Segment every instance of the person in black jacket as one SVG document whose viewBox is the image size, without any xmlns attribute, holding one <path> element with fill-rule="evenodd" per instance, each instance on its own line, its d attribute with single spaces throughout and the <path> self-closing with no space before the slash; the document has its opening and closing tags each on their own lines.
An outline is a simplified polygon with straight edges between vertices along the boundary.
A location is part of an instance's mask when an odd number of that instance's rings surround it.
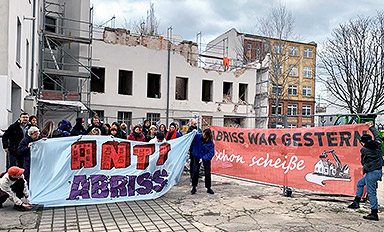
<svg viewBox="0 0 384 232">
<path fill-rule="evenodd" d="M 28 113 L 24 113 L 26 112 L 20 114 L 20 118 L 14 123 L 10 125 L 4 134 L 2 138 L 3 148 L 8 155 L 7 168 L 9 168 L 12 166 L 17 166 L 22 168 L 23 166 L 23 157 L 17 155 L 17 149 L 20 142 L 25 136 L 27 131 L 29 119 Z"/>
<path fill-rule="evenodd" d="M 193 131 L 193 130 L 197 130 L 197 133 L 202 133 L 201 129 L 197 127 L 197 120 L 195 119 L 191 119 L 189 123 L 191 125 L 188 128 L 187 133 L 189 133 Z M 192 143 L 189 150 L 190 166 L 190 177 L 192 180 L 192 174 L 194 161 L 193 150 L 193 146 Z"/>
<path fill-rule="evenodd" d="M 87 133 L 86 129 L 84 127 L 84 119 L 82 118 L 78 118 L 76 119 L 76 123 L 75 125 L 71 131 L 71 136 L 86 135 Z"/>
<path fill-rule="evenodd" d="M 33 126 L 28 130 L 28 135 L 25 137 L 23 139 L 20 143 L 18 147 L 17 152 L 19 155 L 24 157 L 24 161 L 23 168 L 25 169 L 24 174 L 25 179 L 29 184 L 30 167 L 30 163 L 31 157 L 30 148 L 33 144 L 33 142 L 38 140 L 41 138 L 39 129 L 37 127 Z"/>
<path fill-rule="evenodd" d="M 96 115 L 94 116 L 93 116 L 91 125 L 89 126 L 87 130 L 87 134 L 89 134 L 90 133 L 92 129 L 96 127 L 97 128 L 101 131 L 101 135 L 107 135 L 107 133 L 105 129 L 103 124 L 100 121 L 99 117 Z"/>
<path fill-rule="evenodd" d="M 360 142 L 363 146 L 360 151 L 361 153 L 361 163 L 363 167 L 363 174 L 365 174 L 357 183 L 356 195 L 353 203 L 347 207 L 355 209 L 360 207 L 359 204 L 364 190 L 364 186 L 366 186 L 366 190 L 370 201 L 371 212 L 368 216 L 363 216 L 364 219 L 373 220 L 379 220 L 378 215 L 378 204 L 377 200 L 376 191 L 377 181 L 381 180 L 382 174 L 383 159 L 382 154 L 382 150 L 381 139 L 377 130 L 370 121 L 366 123 L 366 124 L 371 132 L 374 136 L 374 140 L 372 140 L 372 136 L 368 134 L 365 134 L 361 136 Z"/>
</svg>

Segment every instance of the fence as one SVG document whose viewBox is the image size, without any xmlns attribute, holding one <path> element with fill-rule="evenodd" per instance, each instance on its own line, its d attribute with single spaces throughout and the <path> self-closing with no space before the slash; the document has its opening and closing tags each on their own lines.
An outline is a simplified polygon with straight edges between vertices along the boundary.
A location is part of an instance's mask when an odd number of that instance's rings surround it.
<svg viewBox="0 0 384 232">
<path fill-rule="evenodd" d="M 194 118 L 198 121 L 198 126 L 203 129 L 209 126 L 222 126 L 227 127 L 250 128 L 293 128 L 310 127 L 333 126 L 338 117 L 337 113 L 327 115 L 283 115 L 263 117 L 248 116 L 198 116 Z M 134 125 L 143 123 L 147 118 L 145 117 L 138 117 L 134 118 L 130 117 L 126 118 L 110 117 L 101 117 L 102 122 L 105 123 L 112 124 L 113 122 L 126 123 L 129 129 Z M 171 117 L 168 118 L 168 123 L 175 122 L 178 124 L 181 131 L 186 132 L 191 116 L 179 117 Z M 151 122 L 152 125 L 158 126 L 161 124 L 166 124 L 167 120 L 165 117 L 161 117 L 157 115 L 148 118 Z M 376 121 L 376 125 L 380 130 L 384 130 L 384 114 L 382 114 L 377 116 Z M 353 120 L 348 123 L 358 123 Z M 356 115 L 348 115 L 352 117 Z"/>
</svg>

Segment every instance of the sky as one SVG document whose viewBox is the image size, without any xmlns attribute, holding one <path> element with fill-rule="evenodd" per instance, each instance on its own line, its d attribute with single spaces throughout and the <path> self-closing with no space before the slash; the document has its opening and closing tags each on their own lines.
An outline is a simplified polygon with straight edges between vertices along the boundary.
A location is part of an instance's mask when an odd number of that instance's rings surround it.
<svg viewBox="0 0 384 232">
<path fill-rule="evenodd" d="M 323 43 L 327 38 L 331 36 L 332 30 L 340 24 L 348 22 L 351 19 L 355 19 L 359 16 L 372 16 L 376 15 L 377 10 L 384 10 L 384 0 L 378 0 L 269 0 L 180 0 L 91 0 L 91 3 L 94 7 L 94 24 L 101 24 L 116 16 L 114 27 L 124 27 L 126 22 L 139 21 L 147 16 L 147 11 L 150 6 L 150 2 L 154 3 L 155 15 L 160 23 L 158 32 L 161 34 L 166 34 L 167 28 L 172 26 L 174 35 L 180 35 L 183 39 L 195 41 L 197 33 L 201 32 L 203 45 L 232 28 L 236 28 L 240 32 L 258 34 L 258 18 L 267 16 L 272 6 L 280 2 L 286 5 L 287 9 L 291 11 L 295 19 L 294 31 L 301 42 L 309 42 L 314 41 L 319 44 Z M 104 25 L 111 26 L 111 22 Z"/>
</svg>

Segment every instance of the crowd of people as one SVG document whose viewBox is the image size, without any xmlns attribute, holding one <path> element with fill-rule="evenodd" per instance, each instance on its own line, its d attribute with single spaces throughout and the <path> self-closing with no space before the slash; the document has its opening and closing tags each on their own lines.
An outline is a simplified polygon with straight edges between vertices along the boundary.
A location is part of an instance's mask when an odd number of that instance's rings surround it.
<svg viewBox="0 0 384 232">
<path fill-rule="evenodd" d="M 14 202 L 14 208 L 18 210 L 26 210 L 32 207 L 28 202 L 28 186 L 30 175 L 30 162 L 31 156 L 30 149 L 34 142 L 40 139 L 44 139 L 84 135 L 108 135 L 113 137 L 135 141 L 146 142 L 162 142 L 167 141 L 181 137 L 177 123 L 171 121 L 168 130 L 166 124 L 161 124 L 157 127 L 151 124 L 150 120 L 144 120 L 143 125 L 139 124 L 132 126 L 132 132 L 128 133 L 126 123 L 113 122 L 111 125 L 102 123 L 97 115 L 93 116 L 89 125 L 85 129 L 85 122 L 84 118 L 77 118 L 73 128 L 69 121 L 64 119 L 59 122 L 56 128 L 53 121 L 46 121 L 40 131 L 38 125 L 38 119 L 35 115 L 30 116 L 26 113 L 21 113 L 19 119 L 8 127 L 2 137 L 3 148 L 7 154 L 7 173 L 0 173 L 0 209 L 7 198 Z M 197 130 L 198 134 L 195 137 L 189 150 L 190 156 L 190 173 L 193 187 L 190 194 L 195 194 L 199 175 L 200 164 L 203 163 L 205 176 L 205 186 L 209 194 L 214 194 L 211 185 L 210 161 L 214 154 L 214 146 L 210 128 L 206 129 L 202 132 L 197 126 L 197 120 L 191 119 L 187 133 Z M 27 204 L 20 200 L 25 197 Z"/>
</svg>

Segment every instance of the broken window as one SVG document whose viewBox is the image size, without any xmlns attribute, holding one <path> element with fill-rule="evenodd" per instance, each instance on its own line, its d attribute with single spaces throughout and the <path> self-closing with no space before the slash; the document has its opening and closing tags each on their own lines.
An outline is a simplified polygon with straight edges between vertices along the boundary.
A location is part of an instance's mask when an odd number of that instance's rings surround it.
<svg viewBox="0 0 384 232">
<path fill-rule="evenodd" d="M 247 102 L 247 96 L 248 88 L 248 84 L 244 84 L 240 83 L 239 86 L 239 100 Z"/>
<path fill-rule="evenodd" d="M 125 123 L 127 126 L 127 130 L 129 131 L 131 127 L 132 123 L 132 112 L 126 112 L 118 111 L 118 123 Z"/>
<path fill-rule="evenodd" d="M 118 94 L 127 95 L 132 95 L 132 71 L 120 70 L 119 71 L 119 79 Z"/>
<path fill-rule="evenodd" d="M 44 90 L 60 90 L 62 89 L 63 79 L 61 77 L 53 76 L 44 76 L 43 81 L 43 86 Z"/>
<path fill-rule="evenodd" d="M 159 98 L 161 97 L 160 86 L 161 75 L 148 73 L 147 80 L 147 97 L 150 98 Z"/>
<path fill-rule="evenodd" d="M 94 111 L 94 115 L 92 116 L 98 116 L 100 121 L 100 122 L 104 123 L 104 110 L 92 110 Z"/>
<path fill-rule="evenodd" d="M 151 125 L 156 125 L 157 122 L 160 121 L 160 113 L 147 113 L 147 115 L 146 119 L 150 121 L 151 123 Z"/>
<path fill-rule="evenodd" d="M 223 102 L 232 102 L 232 88 L 233 84 L 230 82 L 223 82 Z"/>
<path fill-rule="evenodd" d="M 188 78 L 178 77 L 176 77 L 176 86 L 175 99 L 178 100 L 187 100 L 188 92 Z"/>
<path fill-rule="evenodd" d="M 213 98 L 213 88 L 212 90 L 213 85 L 213 81 L 207 80 L 203 80 L 202 83 L 202 101 L 209 102 L 211 102 Z"/>
<path fill-rule="evenodd" d="M 97 92 L 104 93 L 105 77 L 105 68 L 99 67 L 92 67 L 91 70 L 92 71 L 91 76 L 91 91 L 93 92 Z"/>
<path fill-rule="evenodd" d="M 50 32 L 56 33 L 56 18 L 49 16 L 45 16 L 45 31 Z"/>
</svg>

